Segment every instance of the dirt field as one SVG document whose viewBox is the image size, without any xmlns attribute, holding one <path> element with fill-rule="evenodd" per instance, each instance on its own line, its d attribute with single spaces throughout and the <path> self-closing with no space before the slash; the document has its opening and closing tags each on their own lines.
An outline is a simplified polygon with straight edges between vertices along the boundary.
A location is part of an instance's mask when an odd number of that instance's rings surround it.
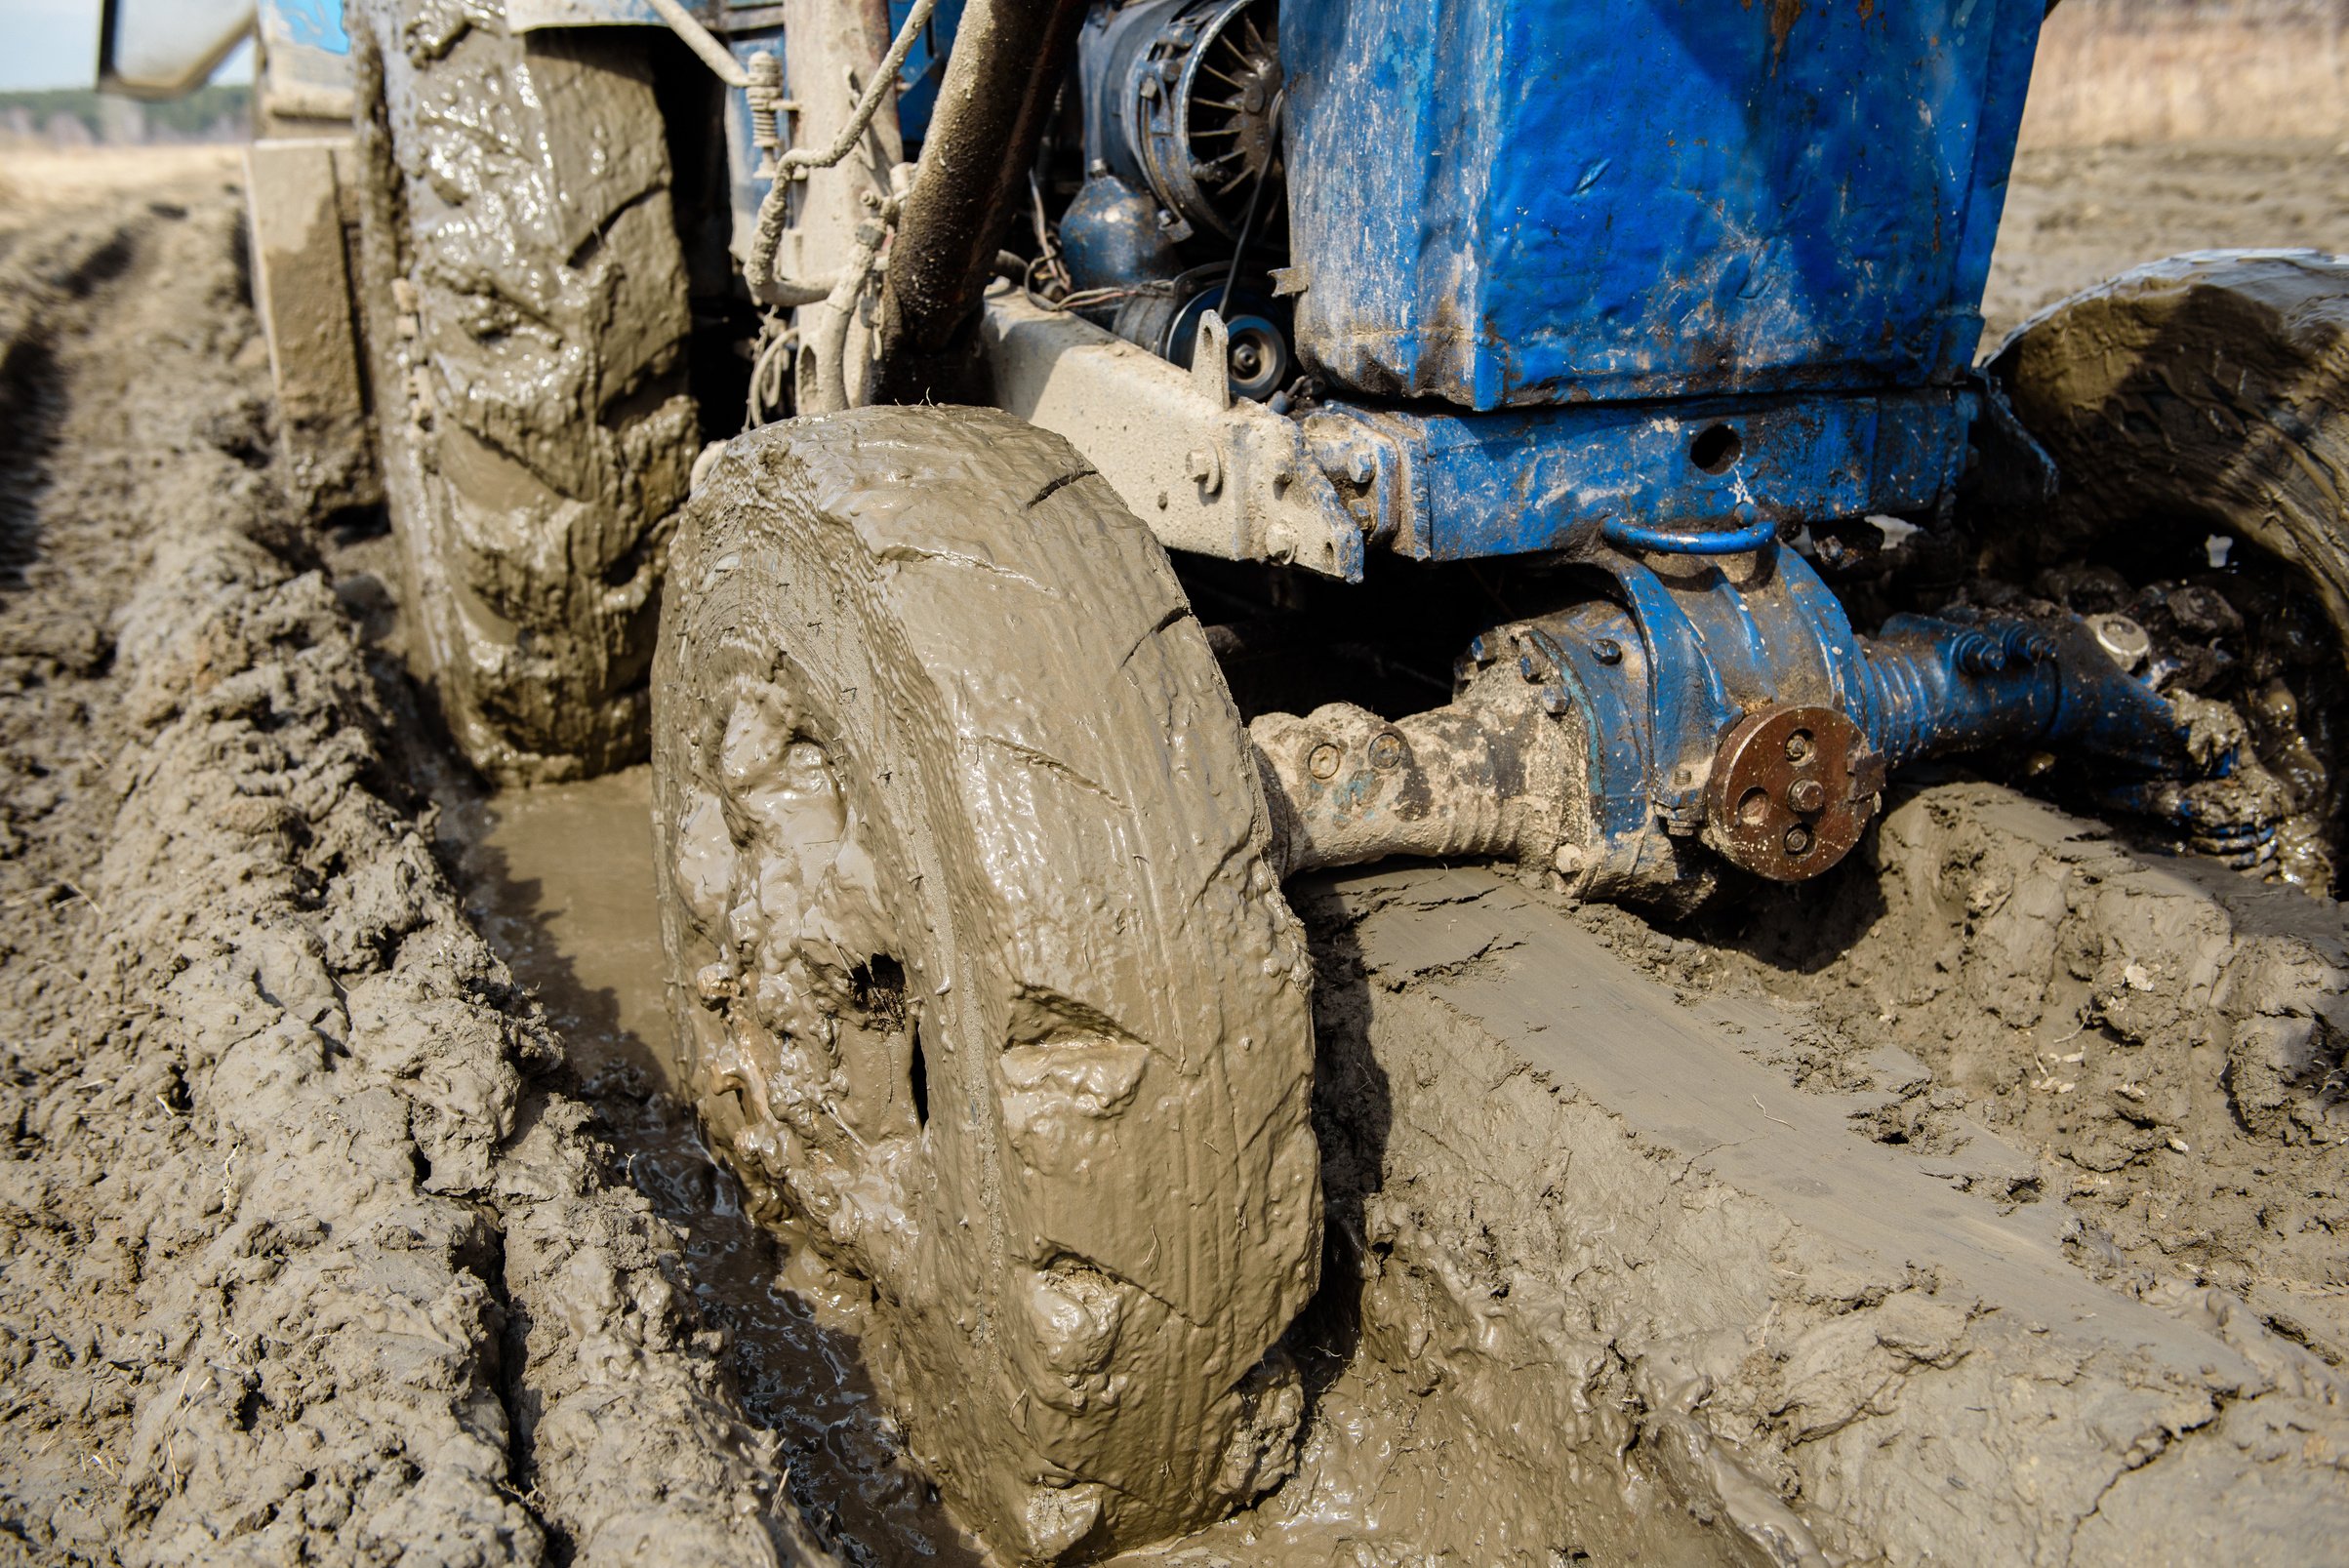
<svg viewBox="0 0 2349 1568">
<path fill-rule="evenodd" d="M 663 1083 L 645 775 L 491 796 L 451 763 L 403 672 L 388 542 L 296 529 L 271 480 L 266 363 L 245 297 L 230 162 L 141 156 L 0 166 L 0 973 L 7 1158 L 0 1162 L 0 1552 L 41 1562 L 981 1562 L 902 1454 L 861 1358 L 859 1288 L 755 1229 Z M 2153 856 L 2010 792 L 1954 779 L 1912 792 L 1844 875 L 1676 932 L 1474 870 L 1372 871 L 1297 890 L 1315 941 L 1329 1281 L 1294 1340 L 1314 1401 L 1295 1478 L 1245 1515 L 1146 1557 L 1179 1564 L 2349 1561 L 2349 1201 L 2340 1155 L 2349 955 L 2337 905 Z M 2171 251 L 2219 244 L 2349 245 L 2349 177 L 2325 143 L 2032 153 L 2018 175 L 1988 310 L 1994 335 L 2075 285 Z"/>
</svg>

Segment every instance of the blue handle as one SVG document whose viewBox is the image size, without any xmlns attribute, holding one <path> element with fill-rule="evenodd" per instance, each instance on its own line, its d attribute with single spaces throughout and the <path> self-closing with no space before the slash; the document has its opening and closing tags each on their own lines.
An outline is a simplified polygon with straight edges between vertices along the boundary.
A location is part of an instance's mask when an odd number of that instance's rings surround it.
<svg viewBox="0 0 2349 1568">
<path fill-rule="evenodd" d="M 1681 530 L 1645 527 L 1611 517 L 1600 526 L 1603 539 L 1620 548 L 1704 556 L 1726 555 L 1759 549 L 1776 538 L 1776 523 L 1765 519 L 1748 522 L 1734 531 Z"/>
</svg>

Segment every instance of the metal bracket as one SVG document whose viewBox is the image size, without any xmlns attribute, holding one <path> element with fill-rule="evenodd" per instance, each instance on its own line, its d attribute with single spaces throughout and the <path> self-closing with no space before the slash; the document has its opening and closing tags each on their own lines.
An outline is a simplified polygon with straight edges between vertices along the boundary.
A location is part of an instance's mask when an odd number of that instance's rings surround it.
<svg viewBox="0 0 2349 1568">
<path fill-rule="evenodd" d="M 982 336 L 999 406 L 1070 440 L 1166 546 L 1227 559 L 1272 561 L 1358 582 L 1366 549 L 1363 531 L 1313 455 L 1301 423 L 1250 400 L 1231 398 L 1224 364 L 1228 335 L 1216 314 L 1206 315 L 1194 367 L 1186 370 L 1067 312 L 1042 309 L 1015 289 L 999 289 L 985 300 Z"/>
<path fill-rule="evenodd" d="M 1217 409 L 1228 409 L 1232 403 L 1229 367 L 1230 335 L 1228 325 L 1218 310 L 1210 308 L 1202 316 L 1198 324 L 1190 371 L 1192 385 Z"/>
</svg>

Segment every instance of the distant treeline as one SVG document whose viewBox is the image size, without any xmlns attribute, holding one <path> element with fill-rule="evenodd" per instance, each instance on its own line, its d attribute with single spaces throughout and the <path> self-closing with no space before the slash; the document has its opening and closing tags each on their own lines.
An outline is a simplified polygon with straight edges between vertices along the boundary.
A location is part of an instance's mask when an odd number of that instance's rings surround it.
<svg viewBox="0 0 2349 1568">
<path fill-rule="evenodd" d="M 248 84 L 208 85 L 182 98 L 161 102 L 140 102 L 84 89 L 0 92 L 0 139 L 19 140 L 36 139 L 61 144 L 171 142 L 237 140 L 250 133 L 252 89 Z"/>
</svg>

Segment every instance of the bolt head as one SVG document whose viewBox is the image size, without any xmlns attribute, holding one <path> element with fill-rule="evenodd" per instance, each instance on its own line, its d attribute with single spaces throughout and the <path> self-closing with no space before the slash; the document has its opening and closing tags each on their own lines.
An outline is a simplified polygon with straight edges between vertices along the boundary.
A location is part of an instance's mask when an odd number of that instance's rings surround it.
<svg viewBox="0 0 2349 1568">
<path fill-rule="evenodd" d="M 1325 781 L 1335 776 L 1342 760 L 1338 746 L 1325 742 L 1314 746 L 1308 757 L 1308 768 L 1314 779 Z"/>
<path fill-rule="evenodd" d="M 1786 853 L 1793 857 L 1806 854 L 1812 846 L 1813 836 L 1809 828 L 1800 824 L 1788 828 L 1784 836 L 1783 843 Z"/>
<path fill-rule="evenodd" d="M 1793 810 L 1802 813 L 1811 813 L 1821 810 L 1827 802 L 1825 785 L 1817 779 L 1801 779 L 1793 782 L 1787 791 L 1787 802 Z"/>
<path fill-rule="evenodd" d="M 2116 614 L 2089 617 L 2088 624 L 2099 645 L 2124 671 L 2134 671 L 2151 654 L 2151 639 L 2143 626 L 2129 617 Z"/>
<path fill-rule="evenodd" d="M 1569 877 L 1579 875 L 1588 862 L 1587 854 L 1581 846 L 1570 844 L 1561 844 L 1556 850 L 1554 860 L 1555 868 L 1560 873 Z"/>
<path fill-rule="evenodd" d="M 1369 759 L 1373 767 L 1381 771 L 1391 771 L 1402 764 L 1407 750 L 1400 737 L 1393 732 L 1383 732 L 1372 740 L 1368 748 Z"/>
<path fill-rule="evenodd" d="M 1814 753 L 1813 740 L 1807 732 L 1797 731 L 1786 740 L 1785 751 L 1789 760 L 1797 762 L 1807 761 Z"/>
<path fill-rule="evenodd" d="M 1602 637 L 1595 640 L 1591 645 L 1592 654 L 1602 664 L 1612 666 L 1620 663 L 1624 654 L 1621 644 L 1613 638 Z"/>
</svg>

